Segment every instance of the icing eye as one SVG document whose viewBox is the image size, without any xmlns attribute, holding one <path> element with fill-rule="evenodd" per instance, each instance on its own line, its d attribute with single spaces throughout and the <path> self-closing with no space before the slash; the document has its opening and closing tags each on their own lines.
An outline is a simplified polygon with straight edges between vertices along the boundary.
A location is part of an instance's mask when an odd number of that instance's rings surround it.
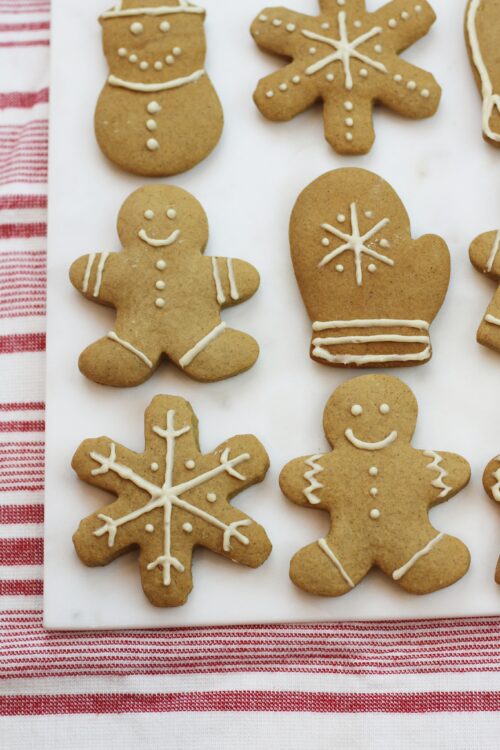
<svg viewBox="0 0 500 750">
<path fill-rule="evenodd" d="M 129 28 L 130 28 L 130 32 L 135 35 L 139 35 L 140 34 L 144 31 L 144 27 L 142 23 L 141 23 L 137 21 L 131 24 Z"/>
<path fill-rule="evenodd" d="M 174 220 L 177 216 L 175 209 L 168 209 L 166 213 L 167 217 L 172 220 Z"/>
<path fill-rule="evenodd" d="M 155 214 L 154 213 L 152 210 L 146 210 L 144 214 L 144 218 L 148 220 L 150 220 L 154 219 Z"/>
<path fill-rule="evenodd" d="M 167 21 L 162 21 L 159 27 L 161 31 L 165 33 L 169 31 L 171 27 L 170 23 Z"/>
<path fill-rule="evenodd" d="M 390 409 L 389 405 L 384 403 L 385 404 L 380 405 L 379 410 L 382 415 L 387 415 L 390 411 Z"/>
<path fill-rule="evenodd" d="M 363 409 L 361 405 L 357 404 L 356 404 L 352 406 L 351 411 L 352 415 L 355 416 L 359 416 L 363 413 Z"/>
</svg>

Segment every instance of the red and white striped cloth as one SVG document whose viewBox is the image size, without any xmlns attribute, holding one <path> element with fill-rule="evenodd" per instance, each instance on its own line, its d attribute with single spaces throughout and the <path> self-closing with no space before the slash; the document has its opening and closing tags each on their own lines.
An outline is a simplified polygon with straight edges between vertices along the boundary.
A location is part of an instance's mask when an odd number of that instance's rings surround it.
<svg viewBox="0 0 500 750">
<path fill-rule="evenodd" d="M 43 558 L 44 356 L 49 10 L 48 0 L 0 0 L 0 747 L 4 750 L 21 748 L 211 748 L 322 748 L 359 749 L 445 748 L 486 750 L 500 747 L 500 618 L 437 621 L 219 628 L 107 633 L 48 633 L 42 628 Z"/>
</svg>

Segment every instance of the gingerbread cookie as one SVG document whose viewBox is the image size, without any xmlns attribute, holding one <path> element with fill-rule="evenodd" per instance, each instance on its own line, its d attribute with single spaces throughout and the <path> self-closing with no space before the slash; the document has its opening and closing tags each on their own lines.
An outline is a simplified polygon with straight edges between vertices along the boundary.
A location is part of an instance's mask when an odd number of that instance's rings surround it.
<svg viewBox="0 0 500 750">
<path fill-rule="evenodd" d="M 208 239 L 208 225 L 204 210 L 192 195 L 177 187 L 162 185 L 151 185 L 136 190 L 124 203 L 118 216 L 118 233 L 123 246 L 122 253 L 96 253 L 79 258 L 71 267 L 70 278 L 75 288 L 91 301 L 115 307 L 117 312 L 115 328 L 83 352 L 79 361 L 80 371 L 94 382 L 117 387 L 135 386 L 150 379 L 164 355 L 195 380 L 207 382 L 220 380 L 248 370 L 257 360 L 259 349 L 255 340 L 246 334 L 229 328 L 220 319 L 220 309 L 244 302 L 257 291 L 260 279 L 256 269 L 245 261 L 202 256 Z"/>
<path fill-rule="evenodd" d="M 465 459 L 450 453 L 416 450 L 411 446 L 418 410 L 415 398 L 409 388 L 397 378 L 381 375 L 370 375 L 351 380 L 339 387 L 327 404 L 324 417 L 325 433 L 334 450 L 328 454 L 310 456 L 291 461 L 280 474 L 280 485 L 285 495 L 296 504 L 330 513 L 331 525 L 328 535 L 298 552 L 291 561 L 290 576 L 299 588 L 316 595 L 338 596 L 350 592 L 376 566 L 408 592 L 416 594 L 427 594 L 452 584 L 466 574 L 470 561 L 469 551 L 461 541 L 436 530 L 428 520 L 429 508 L 453 498 L 470 480 L 470 467 Z"/>
<path fill-rule="evenodd" d="M 475 268 L 499 284 L 500 280 L 500 231 L 493 231 L 481 235 L 474 240 L 470 247 L 470 259 Z M 489 306 L 477 333 L 477 342 L 500 353 L 500 289 L 497 290 Z"/>
<path fill-rule="evenodd" d="M 466 11 L 465 20 L 465 30 L 467 46 L 475 78 L 482 97 L 482 126 L 484 139 L 493 145 L 500 147 L 500 60 L 498 52 L 500 29 L 500 3 L 496 0 L 469 0 Z"/>
<path fill-rule="evenodd" d="M 498 456 L 488 464 L 484 472 L 483 479 L 483 485 L 489 497 L 497 503 L 500 503 L 500 456 Z M 495 581 L 500 585 L 500 558 L 499 558 L 496 569 L 495 576 Z"/>
<path fill-rule="evenodd" d="M 103 33 L 104 52 L 111 71 L 98 101 L 95 116 L 95 131 L 100 148 L 110 160 L 126 171 L 149 176 L 167 176 L 186 171 L 204 159 L 218 143 L 223 127 L 223 113 L 217 94 L 204 68 L 206 49 L 204 30 L 205 9 L 181 0 L 118 0 L 113 8 L 100 16 Z"/>
<path fill-rule="evenodd" d="M 297 280 L 313 326 L 311 357 L 319 363 L 339 367 L 382 367 L 419 365 L 431 359 L 430 326 L 445 299 L 450 277 L 450 256 L 446 244 L 440 237 L 429 234 L 413 241 L 407 211 L 391 186 L 376 174 L 360 169 L 340 169 L 323 175 L 304 190 L 297 200 L 291 217 L 290 230 L 291 252 Z"/>
<path fill-rule="evenodd" d="M 228 502 L 246 488 L 264 479 L 269 466 L 267 452 L 255 437 L 248 435 L 231 438 L 210 454 L 202 455 L 199 448 L 197 419 L 189 403 L 183 399 L 170 396 L 157 396 L 145 412 L 145 451 L 141 454 L 135 453 L 106 437 L 84 441 L 76 452 L 71 465 L 81 480 L 115 495 L 115 501 L 82 521 L 73 539 L 78 556 L 88 567 L 104 566 L 134 548 L 140 549 L 139 562 L 143 590 L 153 605 L 160 607 L 178 606 L 185 603 L 192 588 L 192 554 L 197 546 L 205 547 L 233 561 L 254 568 L 260 566 L 271 553 L 271 544 L 263 528 L 243 512 L 232 507 Z"/>
<path fill-rule="evenodd" d="M 376 12 L 367 13 L 364 0 L 319 0 L 320 16 L 308 16 L 283 8 L 267 8 L 257 16 L 251 27 L 252 36 L 260 48 L 293 59 L 285 68 L 261 80 L 254 94 L 255 102 L 264 116 L 273 121 L 288 121 L 307 109 L 319 99 L 323 101 L 325 136 L 332 147 L 340 154 L 364 154 L 370 150 L 374 142 L 373 109 L 375 103 L 381 103 L 401 115 L 415 119 L 429 117 L 435 113 L 439 105 L 441 90 L 433 76 L 399 57 L 400 53 L 426 34 L 435 20 L 434 11 L 426 0 L 391 0 Z"/>
</svg>

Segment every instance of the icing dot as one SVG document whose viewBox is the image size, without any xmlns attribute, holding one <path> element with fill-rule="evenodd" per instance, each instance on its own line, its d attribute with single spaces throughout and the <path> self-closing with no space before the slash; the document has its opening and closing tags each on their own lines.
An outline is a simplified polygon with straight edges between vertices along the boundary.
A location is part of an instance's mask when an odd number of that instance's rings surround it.
<svg viewBox="0 0 500 750">
<path fill-rule="evenodd" d="M 162 298 L 157 298 L 155 302 L 156 307 L 160 309 L 164 308 L 166 304 L 165 300 Z"/>
<path fill-rule="evenodd" d="M 190 459 L 186 461 L 185 464 L 186 469 L 191 470 L 195 469 L 196 464 L 194 460 Z"/>
<path fill-rule="evenodd" d="M 392 18 L 388 20 L 388 26 L 391 28 L 395 28 L 397 27 L 397 23 L 396 19 Z"/>
<path fill-rule="evenodd" d="M 146 61 L 141 61 L 139 65 L 140 69 L 143 70 L 147 70 L 149 67 L 149 63 Z"/>
<path fill-rule="evenodd" d="M 354 25 L 355 28 L 361 28 L 362 26 L 362 21 L 358 20 L 355 20 L 353 25 Z"/>
<path fill-rule="evenodd" d="M 368 269 L 369 272 L 371 273 L 375 273 L 377 270 L 377 268 L 375 264 L 369 264 Z"/>
<path fill-rule="evenodd" d="M 337 0 L 337 4 L 340 6 L 344 6 L 346 2 L 346 0 Z"/>
<path fill-rule="evenodd" d="M 159 143 L 156 139 L 152 138 L 147 140 L 147 147 L 150 151 L 154 151 L 158 149 L 159 149 Z"/>
<path fill-rule="evenodd" d="M 296 75 L 291 78 L 293 79 L 291 79 L 294 84 L 299 84 L 301 79 L 299 75 Z"/>
<path fill-rule="evenodd" d="M 125 57 L 127 54 L 127 49 L 123 47 L 118 50 L 118 55 L 121 57 Z"/>
<path fill-rule="evenodd" d="M 352 141 L 353 139 L 353 134 L 351 132 L 347 132 L 345 135 L 345 139 L 348 141 Z"/>
<path fill-rule="evenodd" d="M 427 89 L 422 89 L 420 93 L 423 98 L 429 98 L 430 94 L 429 90 Z"/>
<path fill-rule="evenodd" d="M 156 268 L 161 271 L 165 270 L 167 266 L 166 262 L 163 260 L 158 260 L 156 264 Z"/>
<path fill-rule="evenodd" d="M 271 90 L 267 92 L 266 93 L 266 97 L 269 99 L 273 98 L 274 94 L 275 93 Z"/>
<path fill-rule="evenodd" d="M 326 76 L 326 80 L 330 82 L 331 82 L 335 79 L 335 75 L 332 73 L 328 73 Z"/>
<path fill-rule="evenodd" d="M 349 117 L 345 119 L 345 123 L 347 127 L 351 127 L 354 125 L 354 121 L 353 118 Z"/>
<path fill-rule="evenodd" d="M 147 129 L 151 131 L 153 131 L 157 129 L 157 124 L 155 120 L 153 119 L 149 119 L 146 124 Z"/>
<path fill-rule="evenodd" d="M 374 497 L 378 496 L 379 492 L 377 488 L 374 487 L 370 489 L 370 495 Z"/>
<path fill-rule="evenodd" d="M 374 510 L 371 510 L 370 515 L 371 519 L 376 520 L 377 520 L 380 518 L 381 514 L 380 510 L 376 509 L 372 509 Z"/>
<path fill-rule="evenodd" d="M 337 217 L 337 221 L 340 223 L 344 223 L 346 220 L 346 216 L 343 214 L 338 214 Z"/>
<path fill-rule="evenodd" d="M 366 218 L 373 218 L 373 211 L 365 211 L 364 214 Z"/>
<path fill-rule="evenodd" d="M 157 290 L 163 291 L 166 287 L 166 285 L 164 281 L 160 280 L 156 282 L 155 286 Z"/>
<path fill-rule="evenodd" d="M 321 28 L 325 30 L 331 29 L 330 28 L 330 23 L 328 22 L 324 22 L 321 24 Z"/>
<path fill-rule="evenodd" d="M 156 472 L 159 470 L 159 466 L 158 463 L 154 462 L 150 465 L 151 471 Z"/>
<path fill-rule="evenodd" d="M 324 247 L 328 247 L 330 244 L 330 243 L 329 239 L 325 237 L 325 238 L 322 239 L 322 244 Z"/>
<path fill-rule="evenodd" d="M 417 85 L 415 81 L 412 80 L 407 83 L 407 88 L 410 90 L 415 90 L 417 87 Z"/>
<path fill-rule="evenodd" d="M 284 92 L 288 90 L 288 85 L 285 83 L 283 83 L 279 85 L 279 87 L 280 91 Z"/>
<path fill-rule="evenodd" d="M 422 6 L 418 4 L 419 5 L 415 5 L 415 10 L 418 14 L 419 13 L 422 11 Z"/>
<path fill-rule="evenodd" d="M 154 68 L 157 70 L 161 70 L 163 67 L 163 63 L 160 61 L 156 61 L 154 64 Z"/>
<path fill-rule="evenodd" d="M 184 532 L 189 534 L 192 533 L 193 529 L 193 527 L 191 523 L 187 522 L 183 524 L 182 528 Z"/>
<path fill-rule="evenodd" d="M 178 47 L 174 47 L 172 51 L 175 56 L 180 56 L 182 53 L 182 48 Z"/>
<path fill-rule="evenodd" d="M 351 101 L 348 101 L 344 102 L 344 108 L 348 111 L 352 111 L 353 109 L 353 104 Z"/>
<path fill-rule="evenodd" d="M 279 19 L 273 19 L 272 24 L 276 27 L 278 27 L 282 25 L 282 21 Z"/>
<path fill-rule="evenodd" d="M 386 415 L 390 412 L 390 408 L 388 404 L 385 403 L 380 405 L 379 410 L 381 414 Z"/>
<path fill-rule="evenodd" d="M 377 44 L 375 45 L 374 46 L 374 51 L 378 53 L 380 53 L 384 50 L 383 49 L 382 45 L 378 44 Z"/>
<path fill-rule="evenodd" d="M 394 81 L 399 83 L 400 82 L 403 80 L 403 76 L 400 74 L 395 74 L 393 78 Z"/>
<path fill-rule="evenodd" d="M 383 248 L 390 248 L 390 242 L 386 239 L 382 239 L 379 244 Z"/>
<path fill-rule="evenodd" d="M 317 50 L 318 49 L 314 47 L 310 47 L 309 49 L 309 53 L 312 55 L 316 54 Z"/>
<path fill-rule="evenodd" d="M 162 32 L 167 32 L 170 30 L 171 26 L 169 22 L 167 21 L 162 21 L 159 27 Z"/>
<path fill-rule="evenodd" d="M 373 477 L 375 477 L 378 475 L 379 471 L 377 467 L 371 467 L 369 470 L 369 475 Z"/>
<path fill-rule="evenodd" d="M 146 524 L 145 529 L 146 532 L 151 534 L 152 532 L 153 534 L 155 529 L 153 524 Z"/>
<path fill-rule="evenodd" d="M 336 271 L 340 273 L 343 273 L 344 271 L 344 266 L 340 264 L 339 263 L 336 267 Z"/>
<path fill-rule="evenodd" d="M 162 108 L 160 104 L 156 101 L 152 101 L 147 105 L 147 109 L 148 113 L 152 114 L 156 114 L 160 112 Z"/>
<path fill-rule="evenodd" d="M 177 213 L 175 209 L 171 208 L 167 210 L 166 214 L 168 218 L 172 220 L 176 219 L 177 215 Z"/>
<path fill-rule="evenodd" d="M 410 16 L 410 14 L 406 11 L 402 11 L 401 14 L 401 18 L 404 20 L 408 20 Z"/>
<path fill-rule="evenodd" d="M 144 218 L 148 220 L 150 220 L 154 219 L 155 214 L 154 213 L 152 210 L 149 209 L 144 212 Z"/>
<path fill-rule="evenodd" d="M 141 34 L 144 30 L 143 24 L 139 22 L 136 21 L 131 24 L 129 28 L 132 34 L 137 35 Z"/>
<path fill-rule="evenodd" d="M 175 60 L 173 56 L 171 55 L 167 55 L 165 58 L 165 62 L 170 65 L 174 64 Z"/>
<path fill-rule="evenodd" d="M 359 72 L 361 76 L 365 78 L 368 77 L 368 71 L 366 68 L 362 68 Z"/>
<path fill-rule="evenodd" d="M 265 15 L 263 14 L 259 16 L 259 20 L 262 22 L 264 22 L 268 20 L 268 17 Z"/>
<path fill-rule="evenodd" d="M 138 61 L 138 56 L 135 54 L 131 54 L 128 59 L 129 59 L 130 62 L 134 63 Z"/>
<path fill-rule="evenodd" d="M 354 404 L 351 409 L 351 414 L 354 416 L 359 416 L 363 413 L 363 409 L 361 405 L 357 404 Z"/>
<path fill-rule="evenodd" d="M 296 25 L 292 23 L 288 23 L 290 24 L 287 24 L 286 29 L 288 32 L 294 32 L 296 29 Z"/>
<path fill-rule="evenodd" d="M 217 497 L 215 493 L 208 493 L 207 498 L 208 502 L 214 503 L 217 499 Z"/>
</svg>

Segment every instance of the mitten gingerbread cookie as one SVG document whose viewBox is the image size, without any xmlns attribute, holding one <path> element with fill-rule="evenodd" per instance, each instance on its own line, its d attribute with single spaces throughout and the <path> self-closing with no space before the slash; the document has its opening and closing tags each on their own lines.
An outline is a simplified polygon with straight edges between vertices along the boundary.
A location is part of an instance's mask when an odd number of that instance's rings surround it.
<svg viewBox="0 0 500 750">
<path fill-rule="evenodd" d="M 419 365 L 431 359 L 430 327 L 444 300 L 450 279 L 450 256 L 445 241 L 434 235 L 426 235 L 417 240 L 412 239 L 408 214 L 400 200 L 389 184 L 375 174 L 359 169 L 341 169 L 323 175 L 301 193 L 293 210 L 290 226 L 291 252 L 297 280 L 313 326 L 311 358 L 320 363 L 340 367 L 382 367 Z"/>
<path fill-rule="evenodd" d="M 483 484 L 486 491 L 490 498 L 494 500 L 496 503 L 500 503 L 500 456 L 498 456 L 488 464 L 484 472 L 483 479 Z M 495 581 L 500 585 L 500 558 L 499 558 L 496 569 L 495 576 Z"/>
<path fill-rule="evenodd" d="M 365 0 L 319 0 L 320 16 L 308 16 L 283 8 L 267 8 L 258 15 L 251 28 L 253 38 L 261 49 L 278 54 L 294 60 L 283 69 L 261 80 L 254 94 L 255 102 L 264 116 L 273 121 L 288 121 L 311 106 L 319 99 L 323 101 L 325 137 L 333 148 L 340 154 L 363 154 L 369 151 L 374 142 L 373 113 L 374 103 L 381 103 L 401 115 L 415 119 L 432 116 L 438 108 L 441 91 L 433 76 L 399 57 L 400 53 L 426 34 L 435 20 L 434 11 L 426 0 L 392 0 L 372 14 L 366 11 Z"/>
<path fill-rule="evenodd" d="M 79 364 L 82 373 L 97 383 L 119 387 L 135 386 L 149 379 L 165 356 L 194 379 L 205 382 L 221 380 L 245 371 L 255 363 L 259 352 L 258 344 L 247 334 L 228 328 L 219 316 L 221 308 L 239 304 L 252 296 L 259 287 L 259 275 L 251 265 L 243 261 L 216 257 L 207 258 L 202 255 L 208 240 L 208 225 L 204 210 L 192 195 L 174 186 L 152 185 L 138 189 L 124 203 L 118 216 L 118 234 L 124 248 L 121 253 L 96 253 L 79 258 L 71 267 L 70 278 L 74 286 L 89 300 L 117 308 L 116 327 L 106 336 L 86 349 L 80 357 Z"/>
<path fill-rule="evenodd" d="M 184 605 L 192 588 L 192 555 L 197 546 L 205 547 L 235 562 L 254 568 L 260 566 L 271 553 L 271 545 L 263 528 L 244 513 L 232 507 L 228 502 L 243 490 L 264 479 L 269 466 L 268 456 L 259 441 L 251 435 L 234 437 L 220 445 L 214 452 L 203 456 L 200 452 L 196 417 L 190 405 L 181 398 L 158 396 L 152 402 L 145 413 L 145 451 L 141 454 L 135 453 L 105 437 L 85 441 L 76 452 L 72 465 L 81 480 L 115 495 L 117 500 L 83 520 L 73 538 L 78 556 L 88 567 L 104 566 L 134 548 L 140 550 L 139 563 L 143 590 L 153 605 L 161 607 Z"/>
<path fill-rule="evenodd" d="M 389 376 L 369 375 L 346 382 L 332 396 L 326 407 L 324 418 L 325 433 L 334 450 L 330 453 L 297 459 L 286 466 L 281 474 L 280 485 L 285 495 L 293 502 L 304 507 L 318 508 L 331 514 L 331 526 L 328 535 L 298 552 L 291 562 L 290 575 L 295 584 L 305 591 L 324 596 L 338 596 L 351 591 L 375 565 L 411 594 L 427 594 L 452 584 L 466 574 L 470 561 L 469 552 L 462 542 L 435 529 L 428 519 L 429 508 L 453 498 L 470 480 L 470 468 L 465 459 L 450 453 L 416 450 L 411 446 L 418 410 L 416 400 L 409 388 L 400 380 Z"/>
<path fill-rule="evenodd" d="M 493 231 L 481 235 L 474 240 L 470 248 L 470 259 L 476 269 L 496 282 L 500 284 L 500 231 Z M 477 339 L 479 343 L 500 353 L 500 292 L 498 288 L 478 330 Z"/>
<path fill-rule="evenodd" d="M 186 171 L 204 159 L 217 144 L 223 128 L 223 113 L 218 97 L 204 68 L 206 46 L 203 26 L 205 10 L 182 0 L 146 0 L 147 8 L 142 0 L 118 0 L 113 9 L 102 14 L 104 52 L 110 68 L 110 73 L 97 104 L 95 116 L 95 129 L 98 142 L 104 154 L 122 169 L 138 174 L 150 176 L 167 176 Z"/>
<path fill-rule="evenodd" d="M 500 30 L 500 3 L 496 0 L 469 0 L 466 11 L 465 22 L 466 41 L 476 81 L 481 92 L 482 100 L 482 119 L 483 137 L 494 146 L 500 146 L 500 59 L 498 53 L 498 49 Z"/>
</svg>

